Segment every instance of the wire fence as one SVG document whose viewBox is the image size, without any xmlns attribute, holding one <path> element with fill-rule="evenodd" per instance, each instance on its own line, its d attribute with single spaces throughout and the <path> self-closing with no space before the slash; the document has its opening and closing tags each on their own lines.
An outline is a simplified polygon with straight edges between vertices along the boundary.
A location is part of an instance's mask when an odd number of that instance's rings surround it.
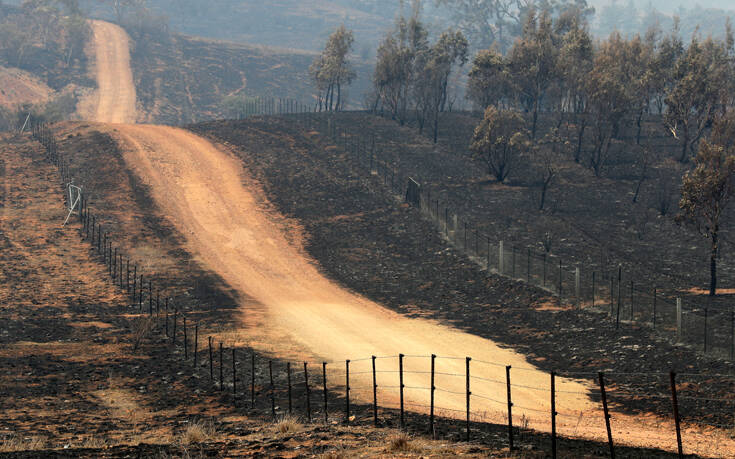
<svg viewBox="0 0 735 459">
<path fill-rule="evenodd" d="M 76 209 L 77 228 L 82 238 L 92 246 L 106 267 L 109 279 L 128 296 L 132 308 L 153 322 L 184 367 L 194 376 L 209 380 L 214 391 L 229 395 L 233 405 L 265 410 L 275 419 L 287 414 L 299 414 L 310 422 L 318 420 L 352 422 L 358 409 L 366 409 L 376 427 L 387 410 L 395 410 L 403 428 L 409 411 L 428 416 L 428 432 L 435 434 L 437 419 L 441 417 L 458 422 L 467 440 L 471 439 L 477 422 L 507 423 L 508 444 L 512 447 L 522 433 L 533 430 L 551 433 L 550 451 L 556 456 L 558 436 L 589 438 L 607 442 L 613 456 L 619 434 L 623 443 L 636 443 L 636 434 L 630 432 L 631 419 L 618 408 L 645 398 L 666 398 L 671 400 L 673 409 L 669 414 L 659 413 L 637 426 L 643 440 L 657 439 L 661 448 L 676 448 L 681 456 L 685 449 L 695 452 L 707 447 L 701 435 L 712 435 L 712 430 L 697 434 L 687 425 L 690 443 L 682 433 L 681 414 L 686 412 L 689 403 L 714 403 L 728 406 L 735 405 L 735 398 L 710 398 L 697 395 L 697 383 L 718 377 L 735 384 L 735 375 L 656 373 L 627 374 L 595 372 L 542 372 L 532 367 L 516 367 L 493 361 L 459 356 L 404 354 L 365 357 L 337 362 L 299 362 L 277 361 L 259 356 L 252 350 L 229 345 L 211 335 L 205 337 L 199 322 L 192 322 L 186 312 L 170 302 L 160 286 L 116 246 L 92 211 L 85 192 Z M 357 154 L 383 182 L 397 192 L 402 190 L 408 177 L 395 176 L 395 170 L 381 163 L 369 149 L 363 149 L 357 137 L 347 136 L 326 118 L 308 115 L 297 118 L 306 125 L 323 128 L 347 151 Z M 72 182 L 68 160 L 61 154 L 52 133 L 45 124 L 33 124 L 33 137 L 44 145 L 49 160 L 58 166 L 64 186 Z M 639 393 L 605 385 L 606 378 L 615 375 L 633 377 L 643 381 Z M 705 424 L 702 429 L 732 429 L 733 425 Z M 418 202 L 425 212 L 430 212 L 429 199 Z M 452 227 L 444 230 L 456 234 L 459 227 L 450 220 Z M 502 262 L 503 270 L 515 267 Z M 498 251 L 498 258 L 506 256 L 507 252 Z M 676 377 L 686 379 L 683 384 Z"/>
<path fill-rule="evenodd" d="M 605 313 L 617 328 L 634 326 L 647 327 L 678 344 L 689 345 L 708 355 L 735 360 L 735 308 L 732 304 L 713 303 L 710 296 L 690 294 L 691 286 L 676 286 L 669 282 L 658 282 L 659 276 L 641 276 L 638 271 L 625 271 L 621 265 L 606 266 L 591 262 L 580 263 L 536 248 L 508 244 L 491 234 L 484 232 L 468 218 L 457 214 L 452 207 L 438 198 L 439 194 L 412 177 L 401 164 L 385 159 L 375 133 L 365 126 L 357 128 L 341 120 L 339 113 L 316 113 L 313 107 L 295 101 L 275 104 L 285 109 L 276 113 L 304 129 L 315 130 L 328 137 L 337 148 L 351 157 L 359 170 L 380 180 L 389 191 L 417 208 L 436 225 L 437 229 L 454 247 L 463 252 L 489 273 L 497 274 L 541 288 L 549 294 L 550 304 L 538 304 L 539 307 L 555 306 L 571 309 L 591 309 Z M 274 110 L 251 111 L 247 116 L 268 115 Z"/>
</svg>

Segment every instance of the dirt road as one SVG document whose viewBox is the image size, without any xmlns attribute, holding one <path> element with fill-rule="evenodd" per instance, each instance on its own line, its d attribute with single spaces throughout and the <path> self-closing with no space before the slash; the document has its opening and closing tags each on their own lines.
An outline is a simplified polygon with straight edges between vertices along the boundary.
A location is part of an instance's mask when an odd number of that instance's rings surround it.
<svg viewBox="0 0 735 459">
<path fill-rule="evenodd" d="M 381 356 L 376 362 L 381 406 L 397 404 L 398 366 L 397 353 L 406 353 L 405 372 L 406 400 L 414 410 L 425 412 L 429 399 L 429 354 L 437 353 L 436 403 L 442 414 L 462 417 L 465 405 L 465 356 L 472 356 L 473 390 L 472 411 L 485 413 L 485 419 L 504 423 L 505 399 L 505 365 L 512 365 L 515 382 L 522 387 L 513 387 L 514 413 L 529 420 L 529 427 L 547 431 L 550 406 L 549 375 L 534 368 L 522 355 L 489 341 L 431 321 L 406 318 L 345 289 L 326 278 L 302 248 L 298 223 L 285 219 L 270 207 L 258 183 L 250 178 L 239 160 L 227 151 L 187 131 L 170 127 L 120 124 L 108 129 L 123 147 L 126 162 L 150 189 L 159 207 L 185 238 L 189 250 L 209 269 L 216 272 L 242 295 L 242 329 L 229 334 L 228 339 L 243 341 L 260 350 L 285 358 L 301 357 L 336 362 L 329 367 L 342 368 L 345 359 L 352 359 L 353 396 L 367 402 L 372 400 L 370 355 Z M 130 76 L 129 57 L 115 54 L 127 52 L 127 39 L 115 28 L 95 23 L 95 38 L 99 46 L 97 67 L 101 82 L 97 121 L 123 122 L 135 119 Z M 604 423 L 597 404 L 589 399 L 589 384 L 558 377 L 557 410 L 561 413 L 558 430 L 564 435 L 600 439 L 605 438 Z M 647 428 L 631 417 L 616 415 L 616 434 L 631 444 L 675 448 L 669 427 L 650 429 L 642 440 L 635 437 Z"/>
<path fill-rule="evenodd" d="M 136 119 L 136 95 L 130 63 L 129 38 L 126 32 L 117 25 L 101 21 L 91 21 L 95 48 L 95 71 L 98 87 L 96 105 L 93 118 L 96 121 L 108 123 L 134 123 Z"/>
</svg>

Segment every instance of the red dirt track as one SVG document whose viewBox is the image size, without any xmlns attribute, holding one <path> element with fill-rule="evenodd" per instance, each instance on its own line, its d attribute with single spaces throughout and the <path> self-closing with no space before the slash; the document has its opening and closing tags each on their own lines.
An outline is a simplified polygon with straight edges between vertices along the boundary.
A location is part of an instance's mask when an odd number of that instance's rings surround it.
<svg viewBox="0 0 735 459">
<path fill-rule="evenodd" d="M 272 209 L 258 183 L 248 176 L 240 161 L 226 149 L 185 130 L 161 126 L 122 124 L 135 122 L 135 90 L 130 69 L 127 35 L 116 26 L 94 21 L 94 36 L 97 47 L 98 104 L 94 121 L 116 124 L 101 126 L 120 143 L 127 164 L 151 190 L 156 203 L 186 241 L 187 248 L 204 266 L 220 275 L 232 287 L 251 299 L 242 301 L 242 328 L 232 333 L 258 350 L 283 358 L 301 356 L 333 362 L 407 353 L 405 386 L 428 387 L 429 354 L 453 357 L 437 359 L 439 375 L 435 385 L 443 390 L 436 405 L 461 412 L 465 405 L 465 356 L 472 356 L 472 375 L 488 381 L 472 391 L 503 402 L 505 389 L 493 381 L 505 381 L 505 365 L 513 365 L 516 383 L 526 387 L 514 387 L 515 414 L 529 418 L 529 427 L 548 432 L 549 375 L 533 367 L 521 354 L 487 340 L 428 320 L 406 318 L 343 288 L 325 277 L 301 247 L 302 235 L 297 222 L 286 219 Z M 589 398 L 590 384 L 558 377 L 557 410 L 563 415 L 558 419 L 560 434 L 596 440 L 606 439 L 600 406 Z M 676 445 L 667 421 L 655 427 L 653 422 L 615 413 L 615 437 L 620 443 L 674 450 Z M 730 458 L 735 451 L 735 441 L 723 435 L 686 430 L 688 452 Z M 473 398 L 473 412 L 484 412 L 484 420 L 503 423 L 504 404 L 487 399 Z M 398 358 L 379 359 L 379 387 L 398 385 Z M 370 360 L 356 360 L 352 365 L 354 389 L 370 386 Z M 425 390 L 406 391 L 407 402 L 428 406 L 429 392 Z M 372 401 L 370 392 L 356 390 L 354 395 L 366 403 Z M 396 399 L 386 399 L 388 389 L 381 396 L 381 405 L 396 406 Z"/>
</svg>

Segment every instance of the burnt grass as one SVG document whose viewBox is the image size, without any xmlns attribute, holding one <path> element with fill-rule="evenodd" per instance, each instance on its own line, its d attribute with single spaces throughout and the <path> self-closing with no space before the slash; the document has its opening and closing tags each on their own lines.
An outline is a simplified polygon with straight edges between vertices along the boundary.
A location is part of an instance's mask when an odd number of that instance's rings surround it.
<svg viewBox="0 0 735 459">
<path fill-rule="evenodd" d="M 622 306 L 624 318 L 635 313 L 635 320 L 644 323 L 652 321 L 653 290 L 657 290 L 659 329 L 662 322 L 669 331 L 675 327 L 675 297 L 682 297 L 684 308 L 684 342 L 704 348 L 704 307 L 709 309 L 708 350 L 720 356 L 732 356 L 733 294 L 720 294 L 714 299 L 690 291 L 693 287 L 705 290 L 709 284 L 709 242 L 692 228 L 675 222 L 682 175 L 692 167 L 692 163 L 681 164 L 677 160 L 680 150 L 676 140 L 664 129 L 660 116 L 647 116 L 642 120 L 640 146 L 636 145 L 636 125 L 631 123 L 623 125 L 598 178 L 589 167 L 588 152 L 593 148 L 591 128 L 586 130 L 580 162 L 574 162 L 571 146 L 561 147 L 554 164 L 558 172 L 548 192 L 545 209 L 538 211 L 542 161 L 531 152 L 527 152 L 503 185 L 494 181 L 480 162 L 472 159 L 468 146 L 479 117 L 469 113 L 446 113 L 441 118 L 438 145 L 434 144 L 410 124 L 401 128 L 396 122 L 362 113 L 345 113 L 336 118 L 333 124 L 353 139 L 375 143 L 376 158 L 402 174 L 418 180 L 434 205 L 438 202 L 442 216 L 445 208 L 482 235 L 489 235 L 494 248 L 502 239 L 508 252 L 512 247 L 525 262 L 527 249 L 536 257 L 532 267 L 540 277 L 540 256 L 552 254 L 564 260 L 565 291 L 573 291 L 575 266 L 581 268 L 582 296 L 589 302 L 592 295 L 592 272 L 597 274 L 596 297 L 609 298 L 609 281 L 621 267 L 624 297 Z M 730 232 L 735 214 L 730 208 L 723 216 L 724 241 L 719 252 L 718 287 L 727 289 L 735 280 L 732 246 Z M 557 123 L 554 115 L 542 114 L 539 124 L 539 139 Z M 634 287 L 635 312 L 631 311 L 628 290 Z M 669 206 L 665 215 L 660 212 L 662 200 Z M 481 244 L 479 257 L 483 258 L 488 252 Z M 639 183 L 641 188 L 637 201 L 632 202 Z M 544 246 L 548 235 L 548 254 Z"/>
<path fill-rule="evenodd" d="M 2 365 L 6 370 L 2 386 L 3 415 L 0 428 L 24 436 L 41 435 L 53 442 L 70 442 L 71 449 L 0 454 L 4 457 L 131 457 L 198 452 L 207 457 L 268 454 L 300 447 L 302 452 L 293 457 L 306 457 L 335 449 L 335 438 L 347 445 L 372 441 L 385 435 L 368 427 L 373 421 L 369 406 L 354 406 L 354 428 L 341 427 L 343 401 L 338 394 L 329 392 L 330 426 L 321 427 L 320 377 L 313 375 L 312 402 L 314 423 L 298 434 L 275 438 L 267 427 L 271 418 L 271 393 L 280 416 L 286 412 L 285 362 L 274 361 L 275 387 L 272 393 L 268 381 L 267 356 L 256 355 L 255 407 L 248 404 L 251 374 L 246 363 L 253 351 L 239 346 L 237 398 L 232 397 L 231 353 L 224 353 L 224 391 L 218 391 L 219 360 L 214 354 L 215 382 L 210 381 L 203 335 L 229 327 L 237 300 L 215 276 L 194 265 L 180 244 L 181 240 L 164 221 L 147 192 L 124 167 L 119 151 L 106 135 L 89 126 L 57 126 L 61 149 L 70 161 L 77 184 L 85 183 L 93 214 L 104 217 L 103 221 L 117 247 L 132 253 L 139 246 L 154 247 L 161 262 L 149 266 L 157 285 L 165 286 L 168 293 L 182 292 L 175 296 L 177 308 L 201 324 L 199 367 L 184 359 L 180 327 L 175 341 L 165 336 L 164 314 L 155 314 L 154 327 L 136 351 L 132 346 L 135 325 L 145 317 L 110 277 L 102 259 L 80 235 L 81 226 L 75 222 L 62 230 L 58 225 L 64 216 L 59 179 L 55 169 L 45 160 L 40 145 L 25 138 L 13 139 L 14 158 L 12 196 L 3 195 L 2 206 L 14 208 L 13 219 L 4 219 L 1 259 L 4 285 L 13 286 L 4 293 L 1 343 L 6 350 L 28 340 L 47 350 L 20 355 L 3 354 Z M 139 393 L 153 417 L 145 421 L 145 429 L 179 433 L 194 418 L 214 419 L 219 433 L 228 439 L 183 449 L 175 444 L 161 445 L 115 446 L 103 450 L 74 448 L 83 437 L 108 438 L 138 429 L 136 420 L 115 419 L 88 394 L 109 387 L 111 377 L 121 378 L 123 388 Z M 507 455 L 505 426 L 473 424 L 473 436 L 477 443 L 469 453 L 484 455 Z M 526 457 L 545 457 L 549 447 L 549 435 L 518 430 L 515 436 Z M 605 455 L 606 446 L 592 442 L 560 439 L 559 452 L 568 456 Z M 439 419 L 436 428 L 440 438 L 461 439 L 461 422 Z M 660 451 L 618 448 L 620 457 L 671 457 Z M 409 430 L 426 433 L 428 422 L 425 416 L 408 415 Z M 380 426 L 396 426 L 398 422 L 395 411 L 379 410 Z M 304 389 L 294 387 L 294 412 L 303 417 Z M 81 349 L 73 356 L 47 351 L 62 342 Z M 5 160 L 0 168 L 5 185 L 9 179 Z M 110 324 L 110 328 L 91 325 L 80 328 L 78 322 Z M 109 354 L 98 349 L 111 345 L 119 350 Z M 238 412 L 246 417 L 222 419 Z M 412 212 L 404 207 L 398 213 Z"/>
<path fill-rule="evenodd" d="M 433 318 L 522 352 L 540 368 L 561 373 L 584 372 L 591 379 L 600 371 L 629 374 L 610 374 L 613 404 L 630 413 L 653 412 L 667 418 L 670 412 L 668 373 L 671 369 L 685 373 L 733 374 L 733 364 L 705 356 L 686 346 L 675 346 L 633 323 L 618 331 L 600 312 L 567 308 L 539 308 L 541 304 L 556 303 L 547 292 L 486 272 L 464 255 L 452 248 L 418 210 L 407 205 L 377 178 L 356 165 L 352 158 L 315 131 L 303 132 L 293 120 L 268 117 L 239 121 L 210 122 L 192 126 L 192 130 L 234 148 L 249 170 L 262 182 L 268 197 L 281 213 L 301 221 L 309 237 L 305 248 L 330 277 L 356 292 L 405 315 Z M 725 377 L 680 376 L 684 395 L 696 398 L 732 398 L 733 379 Z M 702 423 L 732 425 L 732 408 L 716 401 L 682 400 L 681 414 L 685 419 Z"/>
<path fill-rule="evenodd" d="M 208 40 L 176 34 L 157 37 L 144 36 L 132 41 L 131 52 L 131 62 L 139 106 L 147 116 L 146 121 L 173 125 L 225 117 L 223 99 L 229 95 L 302 99 L 302 95 L 309 92 L 308 68 L 314 56 L 308 52 L 279 50 L 256 46 Z"/>
<path fill-rule="evenodd" d="M 45 81 L 48 86 L 57 91 L 61 90 L 68 85 L 72 84 L 88 88 L 95 88 L 97 83 L 88 76 L 88 58 L 82 51 L 75 51 L 68 65 L 66 54 L 57 41 L 60 37 L 50 37 L 51 45 L 45 48 L 38 46 L 28 46 L 24 53 L 24 57 L 19 63 L 10 56 L 0 56 L 0 64 L 10 67 L 18 67 L 35 75 Z M 23 9 L 13 5 L 0 5 L 0 19 L 9 16 L 25 14 Z"/>
</svg>

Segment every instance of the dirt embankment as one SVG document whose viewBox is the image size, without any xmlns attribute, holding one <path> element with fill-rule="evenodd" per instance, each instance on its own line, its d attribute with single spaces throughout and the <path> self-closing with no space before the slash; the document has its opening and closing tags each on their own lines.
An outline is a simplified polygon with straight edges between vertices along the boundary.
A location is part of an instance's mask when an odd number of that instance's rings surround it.
<svg viewBox="0 0 735 459">
<path fill-rule="evenodd" d="M 54 91 L 38 78 L 20 69 L 6 68 L 0 66 L 0 106 L 7 108 L 12 109 L 21 104 L 35 104 L 47 101 Z"/>
</svg>

